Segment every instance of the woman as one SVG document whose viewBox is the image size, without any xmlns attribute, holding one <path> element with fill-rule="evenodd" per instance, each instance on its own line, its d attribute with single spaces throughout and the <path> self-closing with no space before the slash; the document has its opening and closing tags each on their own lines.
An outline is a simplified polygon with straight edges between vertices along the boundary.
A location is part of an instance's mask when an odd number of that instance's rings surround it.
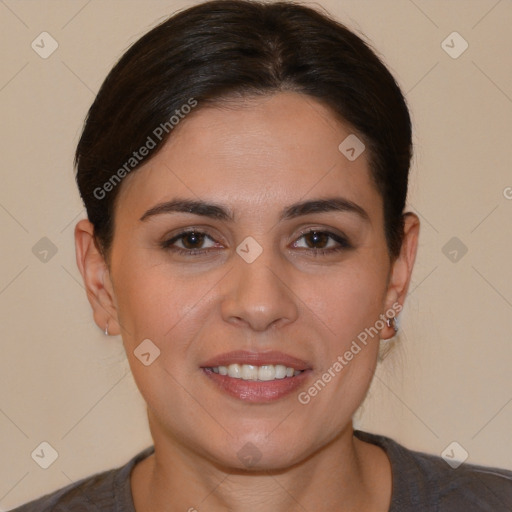
<svg viewBox="0 0 512 512">
<path fill-rule="evenodd" d="M 77 259 L 97 325 L 108 335 L 121 335 L 134 378 L 148 406 L 148 418 L 154 444 L 121 468 L 90 477 L 17 509 L 21 511 L 54 510 L 192 511 L 196 510 L 273 511 L 454 511 L 509 510 L 512 506 L 512 471 L 464 465 L 454 470 L 441 458 L 408 450 L 391 439 L 353 429 L 352 416 L 363 401 L 375 371 L 380 341 L 392 339 L 408 289 L 418 243 L 419 219 L 404 210 L 412 145 L 409 112 L 395 80 L 371 49 L 347 28 L 310 8 L 287 2 L 269 4 L 239 0 L 220 0 L 201 4 L 177 14 L 142 37 L 110 72 L 90 110 L 76 153 L 77 182 L 89 216 L 75 228 Z"/>
</svg>

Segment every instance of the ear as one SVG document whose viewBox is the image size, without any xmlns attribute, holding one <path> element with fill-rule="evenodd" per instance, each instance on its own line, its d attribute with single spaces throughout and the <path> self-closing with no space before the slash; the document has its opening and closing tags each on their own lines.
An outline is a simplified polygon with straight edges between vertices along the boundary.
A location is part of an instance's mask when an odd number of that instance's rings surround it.
<svg viewBox="0 0 512 512">
<path fill-rule="evenodd" d="M 392 264 L 385 302 L 385 311 L 392 310 L 397 314 L 402 310 L 409 286 L 417 251 L 420 223 L 418 216 L 410 212 L 404 215 L 404 234 L 403 241 L 399 255 Z M 396 335 L 393 327 L 386 326 L 382 329 L 381 336 L 382 339 L 388 339 Z"/>
<path fill-rule="evenodd" d="M 100 329 L 104 332 L 108 321 L 108 330 L 109 334 L 116 335 L 120 334 L 120 330 L 118 322 L 116 302 L 108 266 L 103 256 L 98 249 L 95 243 L 94 236 L 94 227 L 89 220 L 85 219 L 77 223 L 74 233 L 77 265 L 82 276 L 84 283 L 88 299 L 92 307 L 94 320 Z"/>
</svg>

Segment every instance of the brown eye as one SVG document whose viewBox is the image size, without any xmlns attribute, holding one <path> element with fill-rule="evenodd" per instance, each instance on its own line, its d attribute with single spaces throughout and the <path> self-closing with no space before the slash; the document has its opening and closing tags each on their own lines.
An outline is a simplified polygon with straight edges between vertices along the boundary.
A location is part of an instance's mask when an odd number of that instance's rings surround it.
<svg viewBox="0 0 512 512">
<path fill-rule="evenodd" d="M 328 244 L 330 237 L 327 233 L 318 231 L 311 231 L 304 235 L 304 239 L 310 248 L 316 248 L 323 249 Z"/>
<path fill-rule="evenodd" d="M 161 247 L 167 250 L 174 251 L 178 253 L 194 255 L 203 253 L 216 247 L 217 243 L 207 234 L 203 232 L 195 230 L 188 230 L 180 233 L 168 240 L 161 243 Z"/>
<path fill-rule="evenodd" d="M 204 241 L 205 237 L 205 233 L 193 232 L 193 231 L 187 233 L 181 237 L 183 246 L 187 249 L 196 249 L 200 247 Z"/>
<path fill-rule="evenodd" d="M 314 254 L 315 253 L 326 254 L 328 253 L 352 248 L 352 246 L 348 240 L 344 237 L 331 232 L 318 230 L 312 230 L 302 233 L 297 242 L 295 242 L 294 247 L 304 249 Z M 299 241 L 304 240 L 304 244 L 300 245 Z"/>
</svg>

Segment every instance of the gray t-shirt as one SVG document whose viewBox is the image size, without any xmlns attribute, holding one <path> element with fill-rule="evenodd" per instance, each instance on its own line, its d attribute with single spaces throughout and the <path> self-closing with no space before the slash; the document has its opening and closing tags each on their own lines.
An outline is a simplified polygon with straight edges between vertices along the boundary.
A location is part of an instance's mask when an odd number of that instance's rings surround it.
<svg viewBox="0 0 512 512">
<path fill-rule="evenodd" d="M 387 437 L 356 430 L 353 434 L 363 441 L 378 445 L 384 449 L 388 456 L 392 467 L 392 497 L 389 512 L 512 512 L 512 471 L 496 468 L 464 464 L 453 470 L 441 457 L 410 450 Z M 130 485 L 130 473 L 135 464 L 154 452 L 154 447 L 150 446 L 138 454 L 122 467 L 93 475 L 15 509 L 11 512 L 96 512 L 101 511 L 124 512 L 135 512 Z"/>
</svg>

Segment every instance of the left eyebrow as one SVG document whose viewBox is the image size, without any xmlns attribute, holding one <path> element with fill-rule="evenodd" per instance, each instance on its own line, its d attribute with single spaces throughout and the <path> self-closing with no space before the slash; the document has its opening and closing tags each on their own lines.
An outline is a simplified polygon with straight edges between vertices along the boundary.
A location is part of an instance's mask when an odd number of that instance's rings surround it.
<svg viewBox="0 0 512 512">
<path fill-rule="evenodd" d="M 218 220 L 234 222 L 234 215 L 232 211 L 220 205 L 199 200 L 176 199 L 167 202 L 161 203 L 151 208 L 144 213 L 140 219 L 141 222 L 155 215 L 175 213 L 187 213 L 212 218 Z M 368 214 L 362 207 L 350 200 L 340 197 L 333 198 L 310 200 L 293 204 L 285 208 L 281 213 L 279 219 L 280 221 L 289 220 L 306 215 L 318 213 L 337 212 L 345 212 L 354 213 L 366 222 L 370 222 L 370 218 Z"/>
<path fill-rule="evenodd" d="M 366 222 L 370 222 L 370 218 L 367 212 L 362 207 L 350 200 L 340 197 L 333 197 L 335 198 L 322 199 L 306 201 L 294 204 L 286 208 L 282 213 L 280 217 L 280 221 L 287 220 L 306 215 L 315 213 L 338 212 L 346 212 L 353 213 L 357 215 Z"/>
</svg>

